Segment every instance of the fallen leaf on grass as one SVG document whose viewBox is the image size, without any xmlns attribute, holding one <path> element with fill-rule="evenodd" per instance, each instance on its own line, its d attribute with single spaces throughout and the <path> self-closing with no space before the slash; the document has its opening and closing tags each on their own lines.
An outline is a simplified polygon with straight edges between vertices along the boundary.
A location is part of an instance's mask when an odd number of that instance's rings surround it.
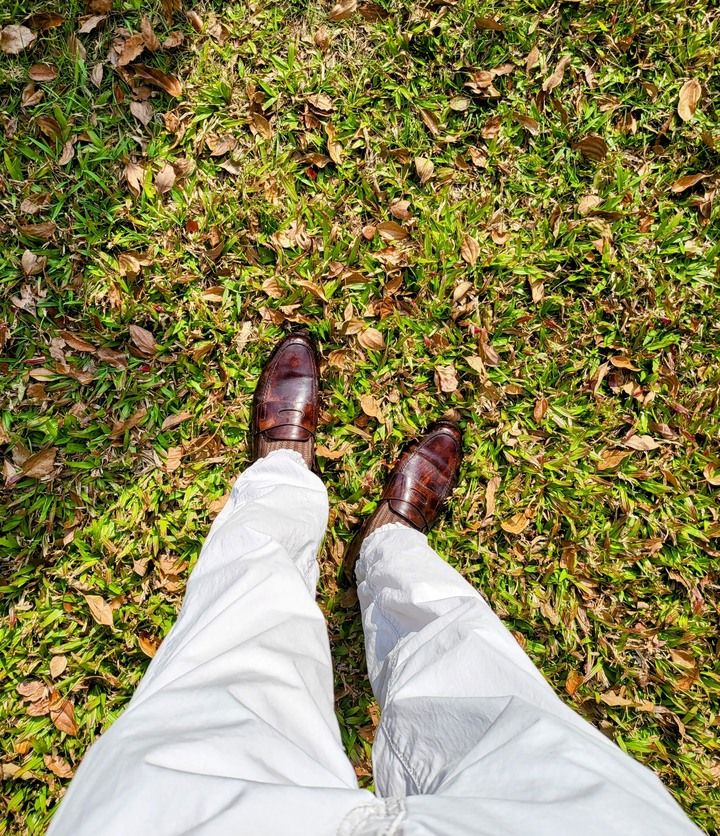
<svg viewBox="0 0 720 836">
<path fill-rule="evenodd" d="M 36 680 L 25 680 L 17 685 L 16 689 L 21 696 L 26 700 L 33 702 L 42 699 L 45 694 L 46 685 L 42 681 Z"/>
<path fill-rule="evenodd" d="M 32 29 L 48 30 L 56 27 L 65 22 L 65 18 L 60 14 L 52 12 L 37 12 L 29 16 L 25 21 Z"/>
<path fill-rule="evenodd" d="M 138 325 L 132 324 L 129 329 L 131 340 L 140 351 L 144 354 L 151 356 L 157 353 L 157 344 L 153 334 L 148 330 Z"/>
<path fill-rule="evenodd" d="M 46 754 L 42 757 L 46 766 L 52 773 L 61 778 L 67 779 L 73 777 L 73 771 L 70 765 L 64 759 L 57 755 L 50 754 Z"/>
<path fill-rule="evenodd" d="M 460 248 L 460 253 L 463 260 L 471 266 L 475 265 L 480 255 L 480 248 L 478 243 L 474 238 L 467 234 L 466 233 L 463 237 Z"/>
<path fill-rule="evenodd" d="M 516 121 L 532 135 L 537 136 L 540 132 L 539 122 L 535 119 L 526 115 L 515 112 L 513 115 Z"/>
<path fill-rule="evenodd" d="M 363 411 L 368 417 L 372 417 L 382 421 L 383 420 L 383 416 L 380 403 L 377 399 L 370 395 L 362 395 L 360 398 L 360 405 Z"/>
<path fill-rule="evenodd" d="M 535 403 L 533 411 L 533 418 L 536 423 L 540 423 L 547 413 L 549 404 L 547 399 L 542 395 Z"/>
<path fill-rule="evenodd" d="M 409 234 L 406 228 L 393 221 L 386 221 L 379 224 L 376 228 L 376 230 L 385 241 L 397 241 L 406 239 Z"/>
<path fill-rule="evenodd" d="M 176 175 L 173 166 L 166 162 L 162 169 L 158 171 L 154 178 L 154 184 L 159 194 L 163 195 L 171 191 L 175 183 Z"/>
<path fill-rule="evenodd" d="M 601 161 L 607 155 L 608 149 L 607 144 L 603 138 L 597 135 L 588 135 L 576 143 L 572 146 L 573 150 L 578 151 L 586 158 L 596 161 Z"/>
<path fill-rule="evenodd" d="M 272 127 L 268 119 L 261 113 L 255 110 L 251 111 L 251 130 L 254 134 L 259 135 L 263 140 L 271 140 L 273 135 Z"/>
<path fill-rule="evenodd" d="M 334 22 L 341 21 L 351 16 L 357 10 L 357 0 L 341 0 L 333 6 L 329 14 L 329 19 Z"/>
<path fill-rule="evenodd" d="M 21 262 L 23 273 L 27 276 L 31 276 L 41 274 L 44 270 L 47 264 L 47 257 L 38 255 L 29 250 L 25 250 L 22 257 Z"/>
<path fill-rule="evenodd" d="M 614 367 L 619 368 L 627 369 L 633 371 L 639 371 L 639 368 L 633 364 L 630 358 L 621 355 L 609 357 L 609 361 Z"/>
<path fill-rule="evenodd" d="M 134 162 L 128 162 L 125 168 L 125 178 L 131 192 L 135 197 L 139 197 L 143 186 L 145 170 L 143 166 Z"/>
<path fill-rule="evenodd" d="M 111 439 L 117 439 L 124 435 L 127 430 L 131 429 L 140 424 L 147 414 L 147 410 L 145 408 L 141 408 L 128 418 L 122 421 L 116 421 L 113 426 L 110 435 Z"/>
<path fill-rule="evenodd" d="M 659 443 L 649 435 L 633 435 L 623 443 L 632 450 L 645 451 L 649 451 L 660 447 Z"/>
<path fill-rule="evenodd" d="M 20 233 L 28 237 L 47 241 L 53 236 L 57 228 L 57 224 L 52 221 L 33 224 L 22 224 L 18 226 Z"/>
<path fill-rule="evenodd" d="M 559 62 L 554 72 L 543 82 L 542 89 L 545 92 L 551 92 L 559 86 L 563 79 L 565 70 L 571 62 L 571 56 L 564 56 Z"/>
<path fill-rule="evenodd" d="M 701 87 L 700 82 L 696 79 L 691 79 L 684 83 L 680 91 L 677 109 L 678 114 L 683 121 L 690 121 L 694 116 L 699 101 L 701 96 Z"/>
<path fill-rule="evenodd" d="M 325 127 L 327 138 L 327 146 L 328 154 L 331 159 L 336 165 L 340 165 L 342 161 L 343 146 L 336 138 L 336 133 L 335 128 L 329 121 Z"/>
<path fill-rule="evenodd" d="M 0 52 L 11 55 L 17 55 L 33 44 L 37 37 L 30 29 L 24 26 L 13 25 L 9 25 L 0 30 Z"/>
<path fill-rule="evenodd" d="M 517 534 L 522 533 L 528 525 L 530 521 L 526 516 L 524 512 L 519 512 L 508 519 L 501 521 L 501 528 L 505 531 L 512 534 Z"/>
<path fill-rule="evenodd" d="M 121 67 L 126 66 L 136 59 L 145 49 L 145 43 L 142 33 L 136 33 L 125 40 L 122 44 L 122 48 L 117 59 L 117 65 Z"/>
<path fill-rule="evenodd" d="M 494 514 L 496 502 L 496 493 L 498 488 L 501 483 L 501 477 L 496 475 L 490 478 L 487 483 L 485 491 L 485 504 L 486 508 L 485 513 L 485 519 L 491 518 Z"/>
<path fill-rule="evenodd" d="M 414 161 L 415 167 L 420 180 L 422 186 L 432 178 L 434 173 L 434 165 L 432 161 L 423 157 L 416 157 Z"/>
<path fill-rule="evenodd" d="M 63 655 L 57 655 L 52 657 L 49 666 L 50 676 L 55 679 L 59 677 L 64 672 L 67 667 L 67 658 Z"/>
<path fill-rule="evenodd" d="M 161 428 L 162 432 L 175 427 L 192 417 L 192 412 L 184 411 L 173 415 L 167 416 L 163 421 Z"/>
<path fill-rule="evenodd" d="M 582 197 L 578 204 L 577 211 L 582 216 L 586 216 L 596 208 L 602 204 L 602 198 L 596 195 L 587 195 Z"/>
<path fill-rule="evenodd" d="M 715 487 L 720 486 L 720 471 L 716 471 L 716 470 L 711 464 L 707 464 L 703 470 L 703 475 L 706 481 L 711 485 Z"/>
<path fill-rule="evenodd" d="M 671 185 L 670 190 L 673 193 L 680 193 L 695 185 L 702 180 L 708 177 L 709 175 L 701 173 L 702 174 L 687 175 L 679 178 Z"/>
<path fill-rule="evenodd" d="M 141 21 L 141 31 L 144 43 L 148 50 L 155 53 L 160 47 L 160 43 L 155 33 L 151 22 L 147 15 L 143 15 Z"/>
<path fill-rule="evenodd" d="M 157 651 L 161 643 L 161 639 L 152 636 L 144 631 L 140 631 L 138 634 L 138 644 L 143 653 L 152 659 Z"/>
<path fill-rule="evenodd" d="M 438 136 L 440 132 L 439 121 L 438 117 L 431 111 L 425 108 L 420 108 L 419 112 L 422 120 L 433 136 Z"/>
<path fill-rule="evenodd" d="M 37 453 L 29 457 L 23 464 L 23 476 L 29 478 L 41 479 L 53 472 L 55 459 L 58 448 L 52 447 Z"/>
<path fill-rule="evenodd" d="M 55 118 L 47 116 L 39 116 L 37 119 L 38 126 L 42 132 L 44 134 L 49 138 L 54 139 L 60 137 L 62 133 L 62 128 Z"/>
<path fill-rule="evenodd" d="M 367 349 L 377 351 L 384 349 L 386 344 L 382 333 L 378 330 L 371 327 L 358 335 L 358 341 L 360 345 Z"/>
<path fill-rule="evenodd" d="M 183 453 L 183 449 L 182 446 L 172 446 L 167 450 L 165 466 L 166 472 L 171 473 L 177 470 L 181 465 Z"/>
<path fill-rule="evenodd" d="M 114 367 L 120 369 L 128 369 L 128 363 L 126 355 L 122 352 L 105 347 L 98 349 L 97 354 L 98 358 L 103 361 L 108 363 Z"/>
<path fill-rule="evenodd" d="M 198 33 L 202 33 L 204 28 L 204 24 L 202 19 L 198 13 L 192 10 L 190 10 L 185 12 L 186 17 L 189 22 L 194 30 Z"/>
<path fill-rule="evenodd" d="M 77 736 L 78 728 L 74 716 L 74 705 L 70 700 L 62 699 L 58 706 L 50 709 L 50 718 L 57 729 L 71 736 Z"/>
<path fill-rule="evenodd" d="M 182 84 L 176 77 L 145 65 L 135 64 L 130 69 L 139 77 L 151 84 L 158 87 L 174 97 L 179 97 L 182 93 Z"/>
<path fill-rule="evenodd" d="M 571 671 L 566 680 L 565 686 L 568 694 L 572 696 L 583 682 L 584 678 L 581 674 L 576 671 Z"/>
<path fill-rule="evenodd" d="M 501 24 L 498 20 L 492 17 L 480 16 L 475 18 L 474 24 L 476 29 L 501 32 L 505 31 L 505 26 Z"/>
<path fill-rule="evenodd" d="M 597 465 L 597 469 L 601 471 L 607 470 L 616 467 L 626 458 L 633 454 L 627 451 L 614 449 L 605 449 L 600 454 L 600 460 Z"/>
<path fill-rule="evenodd" d="M 459 386 L 456 369 L 452 363 L 446 366 L 439 366 L 435 368 L 434 377 L 436 386 L 440 392 L 448 393 L 456 391 Z"/>
<path fill-rule="evenodd" d="M 147 126 L 151 120 L 154 113 L 154 109 L 149 101 L 136 101 L 134 100 L 130 102 L 130 113 L 136 118 L 145 126 Z"/>
<path fill-rule="evenodd" d="M 91 614 L 94 620 L 99 624 L 111 627 L 114 625 L 113 616 L 113 611 L 111 607 L 101 596 L 95 595 L 84 596 L 89 608 Z"/>
<path fill-rule="evenodd" d="M 392 215 L 400 220 L 406 221 L 411 219 L 412 216 L 409 210 L 410 203 L 406 200 L 396 199 L 390 202 L 389 209 Z"/>
<path fill-rule="evenodd" d="M 106 19 L 106 15 L 102 14 L 91 14 L 80 18 L 81 25 L 78 30 L 78 34 L 89 34 L 102 23 Z"/>
<path fill-rule="evenodd" d="M 46 82 L 53 81 L 57 76 L 58 72 L 55 66 L 48 64 L 34 64 L 28 72 L 29 78 L 38 82 Z"/>
</svg>

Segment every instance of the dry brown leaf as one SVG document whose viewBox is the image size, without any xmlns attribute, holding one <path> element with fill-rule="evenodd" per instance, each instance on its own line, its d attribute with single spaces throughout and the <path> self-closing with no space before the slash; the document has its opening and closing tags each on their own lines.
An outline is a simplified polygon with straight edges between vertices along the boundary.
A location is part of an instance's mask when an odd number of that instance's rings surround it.
<svg viewBox="0 0 720 836">
<path fill-rule="evenodd" d="M 629 357 L 618 355 L 609 358 L 610 364 L 617 368 L 621 368 L 626 369 L 633 371 L 639 371 L 638 367 L 633 364 Z"/>
<path fill-rule="evenodd" d="M 114 623 L 113 618 L 113 611 L 111 607 L 101 596 L 95 595 L 84 596 L 89 608 L 91 614 L 94 620 L 99 624 L 106 626 L 113 627 Z"/>
<path fill-rule="evenodd" d="M 54 117 L 44 116 L 39 116 L 37 119 L 38 128 L 49 138 L 54 139 L 59 137 L 62 133 L 62 129 L 59 123 Z"/>
<path fill-rule="evenodd" d="M 24 477 L 40 479 L 52 473 L 54 469 L 54 463 L 58 448 L 52 447 L 35 454 L 26 459 L 22 465 Z"/>
<path fill-rule="evenodd" d="M 360 398 L 360 405 L 363 411 L 367 416 L 375 418 L 382 421 L 383 420 L 383 416 L 380 403 L 377 399 L 370 395 L 362 395 Z"/>
<path fill-rule="evenodd" d="M 157 353 L 157 345 L 153 334 L 148 330 L 132 323 L 129 328 L 131 340 L 140 351 L 145 355 L 152 356 Z"/>
<path fill-rule="evenodd" d="M 130 103 L 130 113 L 145 126 L 149 125 L 154 113 L 154 109 L 151 103 L 147 101 L 140 101 L 132 100 Z"/>
<path fill-rule="evenodd" d="M 671 185 L 670 190 L 673 193 L 680 193 L 693 186 L 702 180 L 708 177 L 709 175 L 701 173 L 702 174 L 687 175 L 679 178 Z"/>
<path fill-rule="evenodd" d="M 485 334 L 483 334 L 479 340 L 478 347 L 480 355 L 485 365 L 485 366 L 496 367 L 502 363 L 499 355 L 493 346 L 488 342 Z"/>
<path fill-rule="evenodd" d="M 188 411 L 184 411 L 173 415 L 167 416 L 164 420 L 161 426 L 161 431 L 165 431 L 175 427 L 192 417 L 192 413 Z"/>
<path fill-rule="evenodd" d="M 46 766 L 52 773 L 61 778 L 65 779 L 73 777 L 73 771 L 70 765 L 64 759 L 57 755 L 53 754 L 46 754 L 42 757 Z"/>
<path fill-rule="evenodd" d="M 77 736 L 78 728 L 74 718 L 74 704 L 69 700 L 62 699 L 55 707 L 51 706 L 50 713 L 50 718 L 57 729 L 71 736 Z"/>
<path fill-rule="evenodd" d="M 60 331 L 59 334 L 66 343 L 73 349 L 85 352 L 93 353 L 96 351 L 96 347 L 91 343 L 67 331 Z"/>
<path fill-rule="evenodd" d="M 411 219 L 412 215 L 409 209 L 410 204 L 408 200 L 400 199 L 395 199 L 389 204 L 389 209 L 392 215 L 400 220 L 406 221 Z"/>
<path fill-rule="evenodd" d="M 162 49 L 172 49 L 183 45 L 185 40 L 183 33 L 179 31 L 172 31 L 165 40 L 162 45 Z"/>
<path fill-rule="evenodd" d="M 44 270 L 47 264 L 47 256 L 38 256 L 38 255 L 29 250 L 25 250 L 22 257 L 21 262 L 23 273 L 27 276 L 31 276 L 41 274 Z"/>
<path fill-rule="evenodd" d="M 470 291 L 473 287 L 472 282 L 468 281 L 461 281 L 456 286 L 453 291 L 453 303 L 461 302 Z"/>
<path fill-rule="evenodd" d="M 21 202 L 20 211 L 23 214 L 33 215 L 37 214 L 49 204 L 51 200 L 50 194 L 44 193 L 41 194 L 35 193 L 26 198 Z"/>
<path fill-rule="evenodd" d="M 52 12 L 37 12 L 29 16 L 25 21 L 29 27 L 45 31 L 58 26 L 65 22 L 65 18 L 60 14 Z"/>
<path fill-rule="evenodd" d="M 526 72 L 528 73 L 532 68 L 538 64 L 540 57 L 540 53 L 538 48 L 535 44 L 531 49 L 526 59 Z"/>
<path fill-rule="evenodd" d="M 420 115 L 423 122 L 428 128 L 433 136 L 437 136 L 440 132 L 439 121 L 438 117 L 431 111 L 425 108 L 420 108 Z"/>
<path fill-rule="evenodd" d="M 660 447 L 659 443 L 649 435 L 633 435 L 624 442 L 625 446 L 633 450 L 644 451 L 649 451 Z"/>
<path fill-rule="evenodd" d="M 198 33 L 202 33 L 204 29 L 204 24 L 202 19 L 198 13 L 192 10 L 185 12 L 186 17 L 191 24 L 192 28 Z"/>
<path fill-rule="evenodd" d="M 251 116 L 251 130 L 257 135 L 266 140 L 272 139 L 273 133 L 271 124 L 264 115 L 256 111 L 252 111 Z"/>
<path fill-rule="evenodd" d="M 376 228 L 376 230 L 385 241 L 397 241 L 406 239 L 409 234 L 406 228 L 393 221 L 386 221 L 379 224 Z"/>
<path fill-rule="evenodd" d="M 39 82 L 46 82 L 53 81 L 57 76 L 58 72 L 55 66 L 48 64 L 36 64 L 32 66 L 28 72 L 29 77 L 33 80 Z"/>
<path fill-rule="evenodd" d="M 325 127 L 327 138 L 327 144 L 328 154 L 333 162 L 337 165 L 341 164 L 342 160 L 343 146 L 336 138 L 336 132 L 332 123 L 328 122 Z"/>
<path fill-rule="evenodd" d="M 596 161 L 601 161 L 607 155 L 608 149 L 607 144 L 603 138 L 597 135 L 588 135 L 580 140 L 572 146 L 573 150 L 578 151 L 586 158 Z"/>
<path fill-rule="evenodd" d="M 596 195 L 586 195 L 578 202 L 578 213 L 582 216 L 586 216 L 596 208 L 603 203 L 602 198 Z"/>
<path fill-rule="evenodd" d="M 49 666 L 49 671 L 52 678 L 56 679 L 64 672 L 67 667 L 67 658 L 63 655 L 56 655 L 51 658 Z"/>
<path fill-rule="evenodd" d="M 609 449 L 605 449 L 600 454 L 600 460 L 597 465 L 597 469 L 601 471 L 608 470 L 618 466 L 623 460 L 633 454 L 625 450 Z"/>
<path fill-rule="evenodd" d="M 155 33 L 151 22 L 147 15 L 143 15 L 141 21 L 141 31 L 144 43 L 147 49 L 153 52 L 157 51 L 160 47 L 159 41 Z"/>
<path fill-rule="evenodd" d="M 544 284 L 543 280 L 537 277 L 529 277 L 528 281 L 531 291 L 531 296 L 533 303 L 538 304 L 544 297 Z"/>
<path fill-rule="evenodd" d="M 471 266 L 475 265 L 480 255 L 480 248 L 478 243 L 474 238 L 467 234 L 466 233 L 463 237 L 460 248 L 460 253 L 463 260 Z"/>
<path fill-rule="evenodd" d="M 42 681 L 36 680 L 25 680 L 17 685 L 17 692 L 25 699 L 32 702 L 40 700 L 45 696 L 46 686 Z"/>
<path fill-rule="evenodd" d="M 102 82 L 104 71 L 104 65 L 101 63 L 96 63 L 93 67 L 89 75 L 90 81 L 96 88 L 100 88 Z"/>
<path fill-rule="evenodd" d="M 464 96 L 455 96 L 450 99 L 449 103 L 449 107 L 453 110 L 457 112 L 463 112 L 469 109 L 471 104 L 471 100 Z"/>
<path fill-rule="evenodd" d="M 121 67 L 126 66 L 136 59 L 145 49 L 145 43 L 142 33 L 136 33 L 125 40 L 122 45 L 122 49 L 117 59 L 117 65 Z"/>
<path fill-rule="evenodd" d="M 491 518 L 494 514 L 496 502 L 496 493 L 501 483 L 501 477 L 497 475 L 490 478 L 487 483 L 485 493 L 485 518 L 487 519 Z"/>
<path fill-rule="evenodd" d="M 18 227 L 21 233 L 26 236 L 32 238 L 41 239 L 46 241 L 52 238 L 57 228 L 57 224 L 53 221 L 32 224 L 22 224 Z"/>
<path fill-rule="evenodd" d="M 508 519 L 501 521 L 501 528 L 505 531 L 512 534 L 519 534 L 523 532 L 528 525 L 530 521 L 527 517 L 524 512 L 519 512 Z"/>
<path fill-rule="evenodd" d="M 572 696 L 583 682 L 584 678 L 581 674 L 575 671 L 571 671 L 566 680 L 565 686 L 568 694 Z"/>
<path fill-rule="evenodd" d="M 711 485 L 715 487 L 720 486 L 720 471 L 716 471 L 715 467 L 711 464 L 707 464 L 703 470 L 703 475 L 706 481 Z"/>
<path fill-rule="evenodd" d="M 466 361 L 471 368 L 483 377 L 486 375 L 486 368 L 484 362 L 480 356 L 467 356 Z"/>
<path fill-rule="evenodd" d="M 97 354 L 98 358 L 103 361 L 108 363 L 114 367 L 120 369 L 128 369 L 128 363 L 126 355 L 122 352 L 105 347 L 98 349 Z"/>
<path fill-rule="evenodd" d="M 684 83 L 680 91 L 677 109 L 678 114 L 683 121 L 690 121 L 694 116 L 702 92 L 700 82 L 696 79 L 691 79 Z"/>
<path fill-rule="evenodd" d="M 138 644 L 143 653 L 152 659 L 157 651 L 161 643 L 161 639 L 150 635 L 144 631 L 140 631 L 138 634 Z"/>
<path fill-rule="evenodd" d="M 533 418 L 536 423 L 540 423 L 547 413 L 549 404 L 547 399 L 542 395 L 535 403 L 533 411 Z"/>
<path fill-rule="evenodd" d="M 377 329 L 370 327 L 358 335 L 358 341 L 360 345 L 367 349 L 377 351 L 383 350 L 386 346 L 383 334 Z"/>
<path fill-rule="evenodd" d="M 334 5 L 330 11 L 329 16 L 330 21 L 337 22 L 348 18 L 357 10 L 357 0 L 342 0 Z"/>
<path fill-rule="evenodd" d="M 183 446 L 172 446 L 167 450 L 165 468 L 168 473 L 171 473 L 177 470 L 181 465 L 183 453 Z"/>
<path fill-rule="evenodd" d="M 70 140 L 64 144 L 62 151 L 58 160 L 58 164 L 61 166 L 65 165 L 73 159 L 75 155 L 74 142 L 73 140 Z"/>
<path fill-rule="evenodd" d="M 163 167 L 156 174 L 153 181 L 158 193 L 162 195 L 168 193 L 174 186 L 176 178 L 176 174 L 173 166 L 166 162 Z"/>
<path fill-rule="evenodd" d="M 0 30 L 0 52 L 11 55 L 17 55 L 33 44 L 37 37 L 30 29 L 24 26 L 14 25 L 9 25 Z"/>
<path fill-rule="evenodd" d="M 459 386 L 456 369 L 452 363 L 446 366 L 439 366 L 435 368 L 434 375 L 435 384 L 439 392 L 449 393 L 456 391 Z"/>
<path fill-rule="evenodd" d="M 344 448 L 336 450 L 332 450 L 320 444 L 316 449 L 316 454 L 321 457 L 331 460 L 337 460 L 341 458 L 345 455 L 346 449 Z"/>
<path fill-rule="evenodd" d="M 103 23 L 106 18 L 106 14 L 91 14 L 80 18 L 81 25 L 78 30 L 78 34 L 89 34 L 102 23 Z"/>
<path fill-rule="evenodd" d="M 136 197 L 139 197 L 143 186 L 145 170 L 143 166 L 132 161 L 127 163 L 125 170 L 125 178 L 131 193 Z"/>
<path fill-rule="evenodd" d="M 557 65 L 555 70 L 543 83 L 542 88 L 544 92 L 551 92 L 559 86 L 563 79 L 565 70 L 571 62 L 571 56 L 564 56 Z"/>
<path fill-rule="evenodd" d="M 540 132 L 539 124 L 537 120 L 529 116 L 515 112 L 513 115 L 517 122 L 531 134 L 535 136 L 539 134 Z"/>
<path fill-rule="evenodd" d="M 153 68 L 143 65 L 137 64 L 132 66 L 132 71 L 139 77 L 151 84 L 158 87 L 174 97 L 179 97 L 182 93 L 182 84 L 176 77 Z"/>
<path fill-rule="evenodd" d="M 423 157 L 416 157 L 414 161 L 415 167 L 420 180 L 421 185 L 423 185 L 433 177 L 434 173 L 434 165 L 432 161 Z"/>
<path fill-rule="evenodd" d="M 147 414 L 147 411 L 143 406 L 128 418 L 122 421 L 116 421 L 113 425 L 111 432 L 111 438 L 116 439 L 120 438 L 128 430 L 133 428 L 141 423 Z"/>
<path fill-rule="evenodd" d="M 498 20 L 492 17 L 480 16 L 475 18 L 474 24 L 477 29 L 501 32 L 505 31 L 505 26 L 501 24 Z"/>
</svg>

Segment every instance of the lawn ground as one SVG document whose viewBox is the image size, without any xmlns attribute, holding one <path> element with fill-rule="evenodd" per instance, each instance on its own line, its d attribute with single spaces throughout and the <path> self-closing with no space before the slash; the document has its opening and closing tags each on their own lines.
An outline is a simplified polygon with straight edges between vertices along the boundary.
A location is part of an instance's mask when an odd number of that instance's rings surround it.
<svg viewBox="0 0 720 836">
<path fill-rule="evenodd" d="M 563 699 L 658 773 L 695 821 L 711 833 L 720 831 L 719 655 L 720 457 L 720 245 L 717 240 L 719 19 L 713 3 L 672 0 L 601 2 L 345 2 L 336 7 L 298 2 L 204 3 L 186 17 L 179 1 L 69 0 L 57 12 L 26 21 L 34 40 L 16 54 L 17 29 L 0 41 L 0 136 L 0 450 L 4 460 L 0 526 L 0 833 L 41 834 L 86 748 L 121 712 L 174 619 L 203 538 L 234 477 L 248 462 L 248 410 L 261 365 L 280 335 L 298 325 L 310 329 L 323 353 L 323 394 L 320 469 L 331 493 L 331 524 L 322 554 L 321 605 L 328 617 L 336 669 L 337 711 L 345 744 L 363 786 L 372 786 L 370 748 L 378 713 L 366 679 L 357 604 L 339 575 L 343 545 L 372 503 L 398 450 L 434 418 L 450 413 L 464 427 L 468 457 L 452 505 L 430 539 L 436 549 L 482 591 Z M 0 11 L 0 26 L 16 26 L 48 5 L 8 0 Z"/>
</svg>

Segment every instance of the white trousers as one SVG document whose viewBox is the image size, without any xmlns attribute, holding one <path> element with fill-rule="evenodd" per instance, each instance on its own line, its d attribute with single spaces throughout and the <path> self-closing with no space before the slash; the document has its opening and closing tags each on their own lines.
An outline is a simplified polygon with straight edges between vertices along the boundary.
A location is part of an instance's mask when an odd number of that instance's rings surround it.
<svg viewBox="0 0 720 836">
<path fill-rule="evenodd" d="M 252 465 L 236 482 L 229 501 L 215 521 L 189 582 L 180 617 L 158 650 L 126 711 L 87 753 L 50 826 L 51 836 L 226 834 L 230 836 L 361 836 L 482 834 L 492 836 L 647 834 L 651 836 L 699 833 L 652 772 L 636 762 L 562 703 L 476 590 L 430 549 L 425 536 L 400 524 L 382 527 L 366 540 L 356 569 L 370 678 L 382 712 L 373 752 L 377 796 L 360 788 L 342 745 L 334 707 L 330 649 L 324 619 L 314 600 L 319 570 L 315 559 L 327 524 L 328 505 L 325 487 L 294 452 L 278 451 Z"/>
</svg>

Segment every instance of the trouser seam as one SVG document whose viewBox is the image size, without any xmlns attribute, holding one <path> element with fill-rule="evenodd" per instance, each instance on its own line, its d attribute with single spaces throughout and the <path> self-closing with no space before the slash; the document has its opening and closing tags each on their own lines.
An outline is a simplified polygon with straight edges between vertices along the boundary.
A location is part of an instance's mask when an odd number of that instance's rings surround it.
<svg viewBox="0 0 720 836">
<path fill-rule="evenodd" d="M 400 750 L 396 743 L 393 735 L 388 726 L 388 722 L 383 722 L 381 717 L 381 728 L 384 733 L 389 747 L 404 769 L 413 783 L 416 794 L 422 794 L 421 783 L 416 774 L 404 756 L 400 754 Z"/>
</svg>

